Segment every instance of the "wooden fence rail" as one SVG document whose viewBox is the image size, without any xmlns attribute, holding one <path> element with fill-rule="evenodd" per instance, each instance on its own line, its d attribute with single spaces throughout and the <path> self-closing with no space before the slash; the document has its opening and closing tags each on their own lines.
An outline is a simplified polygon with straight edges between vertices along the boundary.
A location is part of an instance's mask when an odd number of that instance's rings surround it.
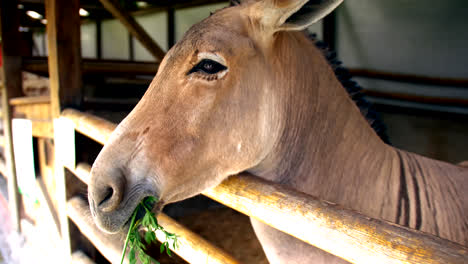
<svg viewBox="0 0 468 264">
<path fill-rule="evenodd" d="M 253 217 L 275 228 L 351 262 L 358 263 L 468 263 L 468 257 L 467 248 L 458 244 L 428 234 L 403 227 L 384 221 L 369 218 L 361 214 L 292 190 L 288 190 L 281 186 L 245 174 L 231 177 L 216 188 L 206 191 L 205 195 L 245 214 Z M 65 110 L 62 115 L 74 122 L 76 130 L 102 143 L 106 141 L 115 127 L 112 123 L 74 110 Z M 262 199 L 257 198 L 262 195 Z"/>
</svg>

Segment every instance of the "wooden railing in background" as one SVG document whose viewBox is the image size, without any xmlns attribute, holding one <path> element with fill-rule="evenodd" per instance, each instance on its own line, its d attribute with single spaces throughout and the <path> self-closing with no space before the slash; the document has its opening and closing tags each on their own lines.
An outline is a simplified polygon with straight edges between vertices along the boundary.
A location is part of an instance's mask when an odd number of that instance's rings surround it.
<svg viewBox="0 0 468 264">
<path fill-rule="evenodd" d="M 255 218 L 275 228 L 353 263 L 468 263 L 468 255 L 467 248 L 453 242 L 421 232 L 396 225 L 388 222 L 370 218 L 361 214 L 315 198 L 254 177 L 244 174 L 231 177 L 218 186 L 203 193 L 207 196 L 245 214 Z M 62 113 L 62 117 L 71 120 L 74 124 L 77 131 L 101 143 L 105 143 L 116 125 L 94 116 L 68 109 Z M 86 178 L 86 170 L 89 170 L 89 165 L 81 166 L 81 175 Z M 170 231 L 181 234 L 185 233 L 176 228 Z"/>
</svg>

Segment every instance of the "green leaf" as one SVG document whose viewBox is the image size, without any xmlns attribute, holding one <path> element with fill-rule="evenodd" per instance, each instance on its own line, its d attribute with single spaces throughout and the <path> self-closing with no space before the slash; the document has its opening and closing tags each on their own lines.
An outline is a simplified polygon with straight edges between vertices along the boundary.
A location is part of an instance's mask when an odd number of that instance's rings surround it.
<svg viewBox="0 0 468 264">
<path fill-rule="evenodd" d="M 129 263 L 132 264 L 136 263 L 135 250 L 134 248 L 131 248 L 129 254 Z"/>
<path fill-rule="evenodd" d="M 136 263 L 136 253 L 143 264 L 148 264 L 152 263 L 161 264 L 149 256 L 144 250 L 146 250 L 146 246 L 142 241 L 139 231 L 138 233 L 139 225 L 148 229 L 143 236 L 144 241 L 149 244 L 156 240 L 155 230 L 159 230 L 163 231 L 166 237 L 166 241 L 161 244 L 160 249 L 161 253 L 165 251 L 169 256 L 173 256 L 169 246 L 170 241 L 173 247 L 174 248 L 178 247 L 177 242 L 177 235 L 167 232 L 163 227 L 158 224 L 155 214 L 148 208 L 152 208 L 153 204 L 157 202 L 157 199 L 153 197 L 147 197 L 140 203 L 132 214 L 132 218 L 122 254 L 122 264 L 127 246 L 127 244 L 130 248 L 129 259 L 131 264 Z M 146 212 L 142 219 L 138 220 L 135 219 L 138 211 L 142 206 Z"/>
<path fill-rule="evenodd" d="M 166 245 L 162 244 L 160 246 L 160 253 L 164 252 L 165 248 L 165 246 Z"/>
<path fill-rule="evenodd" d="M 147 233 L 146 231 L 144 238 L 147 243 L 150 244 L 154 241 L 153 238 L 152 234 L 154 233 L 152 231 L 148 231 Z"/>
</svg>

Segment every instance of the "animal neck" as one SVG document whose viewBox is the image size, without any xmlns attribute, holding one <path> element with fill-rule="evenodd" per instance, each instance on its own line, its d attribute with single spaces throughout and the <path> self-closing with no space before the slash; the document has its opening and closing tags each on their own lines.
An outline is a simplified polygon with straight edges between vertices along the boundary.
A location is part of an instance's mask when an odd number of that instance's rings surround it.
<svg viewBox="0 0 468 264">
<path fill-rule="evenodd" d="M 363 188 L 368 188 L 381 178 L 390 177 L 392 161 L 397 161 L 394 151 L 383 142 L 369 125 L 335 75 L 333 70 L 322 54 L 305 35 L 297 33 L 279 33 L 272 52 L 265 57 L 271 58 L 275 72 L 276 98 L 281 98 L 276 108 L 281 121 L 278 136 L 271 151 L 259 165 L 250 171 L 255 174 L 266 179 L 284 184 L 298 190 L 330 201 L 339 203 L 344 192 L 358 192 Z M 360 177 L 367 174 L 370 177 Z"/>
<path fill-rule="evenodd" d="M 334 72 L 320 51 L 304 35 L 283 33 L 276 44 L 275 51 L 264 57 L 271 58 L 276 70 L 272 85 L 277 84 L 271 100 L 277 104 L 272 107 L 278 111 L 273 116 L 279 117 L 278 132 L 273 129 L 271 135 L 277 135 L 270 152 L 260 164 L 248 171 L 256 175 L 300 191 L 363 213 L 368 216 L 398 223 L 465 244 L 468 224 L 466 214 L 467 196 L 462 195 L 468 187 L 466 179 L 468 172 L 465 168 L 426 158 L 399 150 L 385 144 L 374 131 L 336 77 Z M 435 204 L 433 199 L 443 194 L 449 194 L 440 199 Z M 451 212 L 450 216 L 438 212 Z"/>
</svg>

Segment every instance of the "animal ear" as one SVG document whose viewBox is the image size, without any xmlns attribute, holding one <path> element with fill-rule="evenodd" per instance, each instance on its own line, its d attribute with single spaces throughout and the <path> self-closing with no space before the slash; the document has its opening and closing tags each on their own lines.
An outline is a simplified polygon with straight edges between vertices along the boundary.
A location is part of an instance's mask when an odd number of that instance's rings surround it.
<svg viewBox="0 0 468 264">
<path fill-rule="evenodd" d="M 260 11 L 258 7 L 264 10 L 262 12 L 261 22 L 264 27 L 273 29 L 275 31 L 290 31 L 294 30 L 297 31 L 302 30 L 315 23 L 330 13 L 340 5 L 344 0 L 263 0 L 258 2 L 257 10 Z"/>
</svg>

